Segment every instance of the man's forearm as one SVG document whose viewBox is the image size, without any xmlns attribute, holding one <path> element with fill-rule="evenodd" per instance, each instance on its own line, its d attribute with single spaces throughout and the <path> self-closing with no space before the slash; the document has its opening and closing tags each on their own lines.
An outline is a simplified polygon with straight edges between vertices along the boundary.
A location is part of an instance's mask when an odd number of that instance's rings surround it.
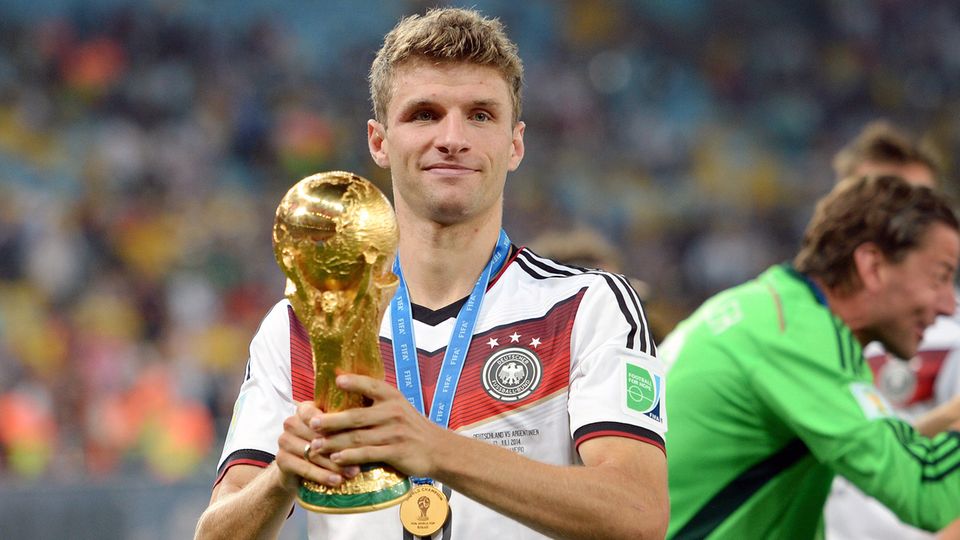
<svg viewBox="0 0 960 540">
<path fill-rule="evenodd" d="M 668 516 L 668 503 L 651 494 L 657 487 L 633 466 L 622 467 L 617 464 L 601 464 L 597 466 L 557 466 L 531 460 L 509 450 L 477 441 L 450 432 L 438 446 L 436 479 L 464 495 L 549 536 L 563 538 L 662 538 Z M 664 493 L 666 477 L 662 478 Z"/>
<path fill-rule="evenodd" d="M 952 429 L 957 430 L 960 426 L 960 397 L 955 397 L 949 401 L 938 406 L 924 414 L 916 420 L 915 425 L 918 432 L 927 437 L 932 437 L 941 432 Z"/>
<path fill-rule="evenodd" d="M 223 485 L 217 487 L 227 490 L 215 493 L 216 500 L 205 510 L 198 523 L 195 535 L 196 540 L 237 539 L 272 539 L 277 537 L 291 509 L 295 496 L 285 488 L 280 480 L 280 471 L 275 461 L 258 474 L 243 487 L 235 490 Z"/>
</svg>

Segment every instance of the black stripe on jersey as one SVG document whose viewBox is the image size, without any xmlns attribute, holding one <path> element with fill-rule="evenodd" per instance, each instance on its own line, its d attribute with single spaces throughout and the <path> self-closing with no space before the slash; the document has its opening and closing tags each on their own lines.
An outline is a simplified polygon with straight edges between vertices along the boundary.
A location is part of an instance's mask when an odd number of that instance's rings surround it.
<svg viewBox="0 0 960 540">
<path fill-rule="evenodd" d="M 643 305 L 643 303 L 638 294 L 629 281 L 624 275 L 612 273 L 609 275 L 618 281 L 625 291 L 640 319 L 640 339 L 645 343 L 647 352 L 653 356 L 656 356 L 656 346 L 652 334 L 648 331 L 649 325 Z"/>
<path fill-rule="evenodd" d="M 420 322 L 434 327 L 444 322 L 449 319 L 457 317 L 462 307 L 468 301 L 470 294 L 455 302 L 436 310 L 432 310 L 423 306 L 413 303 L 411 305 L 413 319 Z"/>
<path fill-rule="evenodd" d="M 898 441 L 908 454 L 922 466 L 922 481 L 938 481 L 960 468 L 960 433 L 953 431 L 948 432 L 945 437 L 939 438 L 936 442 L 917 433 L 912 425 L 901 419 L 886 419 L 886 424 L 890 427 Z"/>
<path fill-rule="evenodd" d="M 842 331 L 846 339 L 847 347 L 847 358 L 851 365 L 854 374 L 858 376 L 862 375 L 865 363 L 862 353 L 858 356 L 856 353 L 857 348 L 856 339 L 852 332 L 845 328 Z"/>
<path fill-rule="evenodd" d="M 924 459 L 922 453 L 915 451 L 910 445 L 910 440 L 913 438 L 911 433 L 912 427 L 907 425 L 902 421 L 894 419 L 885 419 L 887 425 L 893 432 L 894 436 L 908 454 L 916 461 L 923 465 Z"/>
<path fill-rule="evenodd" d="M 854 369 L 855 374 L 858 376 L 862 375 L 863 363 L 862 353 L 859 358 L 855 354 L 856 349 L 854 335 L 850 332 L 844 332 L 847 337 L 848 353 L 848 357 Z"/>
<path fill-rule="evenodd" d="M 960 433 L 954 432 L 949 432 L 937 441 L 919 435 L 911 425 L 899 419 L 887 419 L 887 424 L 893 431 L 898 440 L 904 448 L 923 468 L 923 480 L 938 480 L 956 468 L 960 467 Z M 942 471 L 944 467 L 948 468 L 946 472 Z"/>
<path fill-rule="evenodd" d="M 639 439 L 652 444 L 665 451 L 665 442 L 662 436 L 651 430 L 631 424 L 607 421 L 608 422 L 598 422 L 585 425 L 576 430 L 573 438 L 575 445 L 579 446 L 580 442 L 599 436 L 625 436 L 635 439 Z"/>
<path fill-rule="evenodd" d="M 840 362 L 840 367 L 842 371 L 847 371 L 847 358 L 846 349 L 843 343 L 843 333 L 839 321 L 831 315 L 827 315 L 834 327 L 838 350 L 838 355 Z"/>
<path fill-rule="evenodd" d="M 638 296 L 623 276 L 600 270 L 587 269 L 563 264 L 538 256 L 528 249 L 524 249 L 519 252 L 515 260 L 524 271 L 535 279 L 546 279 L 558 277 L 566 277 L 584 274 L 592 274 L 602 276 L 614 294 L 621 312 L 629 324 L 631 329 L 627 337 L 626 347 L 630 349 L 638 349 L 652 355 L 656 355 L 656 350 L 647 330 L 647 321 Z M 628 299 L 633 308 L 632 313 L 628 306 Z"/>
<path fill-rule="evenodd" d="M 954 443 L 954 447 L 950 450 L 938 460 L 936 470 L 925 471 L 923 478 L 926 481 L 939 481 L 960 469 L 960 459 L 958 459 L 960 446 L 960 433 L 951 430 L 947 435 L 945 442 L 949 442 Z M 949 458 L 949 462 L 943 463 Z"/>
<path fill-rule="evenodd" d="M 697 539 L 706 538 L 741 506 L 776 476 L 792 466 L 809 454 L 809 450 L 800 439 L 794 439 L 780 450 L 743 472 L 712 497 L 673 537 L 674 540 Z"/>
<path fill-rule="evenodd" d="M 633 315 L 628 312 L 622 295 L 624 291 L 632 304 L 635 312 L 639 314 L 640 324 L 631 323 L 632 330 L 631 335 L 635 334 L 639 329 L 641 339 L 647 345 L 645 314 L 641 307 L 641 302 L 636 292 L 624 276 L 601 270 L 585 268 L 574 265 L 562 263 L 537 255 L 528 249 L 524 252 L 528 257 L 531 263 L 548 272 L 552 272 L 561 276 L 572 276 L 580 274 L 588 274 L 601 275 L 616 295 L 621 310 L 629 321 L 633 321 Z"/>
<path fill-rule="evenodd" d="M 828 314 L 831 319 L 834 329 L 836 337 L 841 370 L 858 376 L 862 375 L 865 364 L 862 353 L 859 355 L 856 354 L 857 347 L 854 335 L 849 330 L 842 321 Z"/>
<path fill-rule="evenodd" d="M 222 465 L 218 468 L 217 475 L 218 481 L 229 467 L 234 463 L 242 461 L 246 463 L 259 465 L 265 467 L 274 461 L 275 456 L 267 452 L 251 449 L 243 449 L 232 452 L 225 460 Z"/>
</svg>

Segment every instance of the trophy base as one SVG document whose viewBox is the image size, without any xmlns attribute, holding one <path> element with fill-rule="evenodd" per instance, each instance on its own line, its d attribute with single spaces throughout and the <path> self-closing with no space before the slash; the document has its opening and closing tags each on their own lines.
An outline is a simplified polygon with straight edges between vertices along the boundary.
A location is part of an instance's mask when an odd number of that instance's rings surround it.
<svg viewBox="0 0 960 540">
<path fill-rule="evenodd" d="M 359 474 L 355 477 L 345 481 L 335 489 L 309 481 L 301 481 L 297 499 L 298 504 L 309 511 L 328 514 L 341 514 L 369 512 L 398 504 L 409 496 L 411 487 L 409 478 L 400 474 L 391 467 L 383 464 L 368 464 L 362 466 Z"/>
</svg>

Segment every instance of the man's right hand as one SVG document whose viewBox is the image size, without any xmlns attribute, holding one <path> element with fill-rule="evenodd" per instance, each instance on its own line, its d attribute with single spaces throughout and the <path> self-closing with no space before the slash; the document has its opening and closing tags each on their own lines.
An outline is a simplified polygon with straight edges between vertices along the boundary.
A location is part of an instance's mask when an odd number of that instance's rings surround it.
<svg viewBox="0 0 960 540">
<path fill-rule="evenodd" d="M 284 422 L 284 430 L 278 440 L 279 448 L 276 461 L 282 475 L 282 483 L 291 491 L 296 491 L 302 478 L 330 487 L 336 487 L 346 480 L 359 474 L 359 466 L 339 466 L 330 460 L 328 454 L 321 453 L 311 447 L 313 441 L 320 438 L 321 434 L 310 427 L 311 420 L 319 417 L 323 414 L 310 400 L 298 403 L 296 414 L 287 418 Z"/>
<path fill-rule="evenodd" d="M 318 438 L 318 433 L 309 427 L 311 420 L 322 415 L 312 402 L 298 403 L 296 414 L 284 420 L 283 432 L 278 439 L 278 450 L 275 461 L 265 468 L 243 463 L 239 463 L 229 468 L 213 490 L 210 505 L 200 517 L 195 534 L 195 539 L 244 538 L 276 538 L 294 504 L 301 477 L 325 486 L 334 487 L 359 473 L 358 466 L 337 466 L 324 454 L 312 449 L 311 443 Z"/>
</svg>

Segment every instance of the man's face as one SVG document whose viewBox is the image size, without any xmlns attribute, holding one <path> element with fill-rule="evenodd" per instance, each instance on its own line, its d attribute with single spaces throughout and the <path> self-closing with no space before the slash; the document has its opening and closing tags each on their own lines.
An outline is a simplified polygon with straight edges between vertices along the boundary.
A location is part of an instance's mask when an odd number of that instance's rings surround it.
<svg viewBox="0 0 960 540">
<path fill-rule="evenodd" d="M 856 167 L 855 176 L 884 175 L 891 175 L 900 176 L 910 184 L 935 188 L 937 187 L 937 182 L 933 171 L 927 165 L 918 162 L 902 164 L 898 164 L 877 162 L 865 162 Z"/>
<path fill-rule="evenodd" d="M 872 338 L 878 340 L 892 353 L 901 358 L 907 359 L 914 356 L 926 328 L 932 324 L 937 316 L 952 314 L 956 306 L 953 285 L 957 262 L 960 255 L 960 236 L 956 231 L 941 223 L 934 223 L 927 231 L 922 244 L 898 263 L 882 262 L 877 272 L 877 294 L 873 308 Z"/>
<path fill-rule="evenodd" d="M 434 64 L 423 61 L 412 61 L 395 70 L 385 125 L 373 120 L 368 122 L 368 138 L 371 154 L 379 166 L 391 169 L 398 216 L 412 215 L 441 224 L 453 224 L 479 219 L 500 218 L 503 191 L 507 173 L 516 169 L 523 156 L 523 122 L 512 125 L 512 104 L 510 91 L 504 77 L 494 68 L 466 63 L 448 63 Z"/>
</svg>

